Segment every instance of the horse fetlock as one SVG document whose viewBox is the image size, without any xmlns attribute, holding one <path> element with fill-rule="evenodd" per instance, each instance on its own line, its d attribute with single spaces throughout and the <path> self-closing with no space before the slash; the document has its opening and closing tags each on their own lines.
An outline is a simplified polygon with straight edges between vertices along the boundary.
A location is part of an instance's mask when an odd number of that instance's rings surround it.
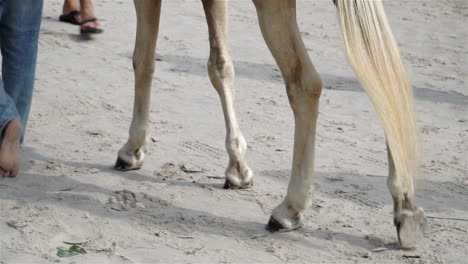
<svg viewBox="0 0 468 264">
<path fill-rule="evenodd" d="M 116 161 L 115 165 L 115 169 L 123 171 L 136 170 L 141 168 L 143 164 L 145 154 L 144 153 L 143 149 L 138 149 L 133 151 L 129 151 L 127 145 L 126 145 L 119 151 L 117 160 Z"/>
<path fill-rule="evenodd" d="M 253 182 L 253 173 L 251 169 L 247 165 L 245 162 L 235 161 L 237 162 L 230 162 L 228 167 L 225 172 L 226 180 L 224 188 L 227 189 L 232 189 L 247 188 L 252 186 Z"/>
<path fill-rule="evenodd" d="M 295 230 L 301 228 L 303 224 L 302 219 L 302 215 L 301 217 L 300 211 L 296 210 L 288 204 L 287 200 L 285 200 L 273 210 L 271 217 L 266 227 L 267 230 L 271 232 L 284 231 L 290 231 Z"/>
</svg>

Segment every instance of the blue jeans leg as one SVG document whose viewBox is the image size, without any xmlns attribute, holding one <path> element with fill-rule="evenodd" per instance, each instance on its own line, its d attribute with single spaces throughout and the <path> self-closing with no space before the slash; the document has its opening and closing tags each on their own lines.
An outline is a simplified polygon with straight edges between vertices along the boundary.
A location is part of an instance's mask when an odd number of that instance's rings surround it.
<svg viewBox="0 0 468 264">
<path fill-rule="evenodd" d="M 0 46 L 2 57 L 2 74 L 0 88 L 0 124 L 2 131 L 5 125 L 12 119 L 18 119 L 21 121 L 23 128 L 21 140 L 23 140 L 31 104 L 34 84 L 38 42 L 42 12 L 43 0 L 0 0 Z"/>
</svg>

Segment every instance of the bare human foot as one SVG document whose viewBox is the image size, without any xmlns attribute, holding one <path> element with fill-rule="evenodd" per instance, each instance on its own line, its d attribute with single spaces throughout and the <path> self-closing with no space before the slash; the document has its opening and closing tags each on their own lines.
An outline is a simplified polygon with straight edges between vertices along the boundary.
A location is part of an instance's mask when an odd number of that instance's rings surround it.
<svg viewBox="0 0 468 264">
<path fill-rule="evenodd" d="M 16 177 L 19 171 L 21 162 L 20 137 L 21 139 L 21 123 L 17 120 L 12 120 L 7 124 L 2 133 L 0 144 L 0 177 Z"/>
</svg>

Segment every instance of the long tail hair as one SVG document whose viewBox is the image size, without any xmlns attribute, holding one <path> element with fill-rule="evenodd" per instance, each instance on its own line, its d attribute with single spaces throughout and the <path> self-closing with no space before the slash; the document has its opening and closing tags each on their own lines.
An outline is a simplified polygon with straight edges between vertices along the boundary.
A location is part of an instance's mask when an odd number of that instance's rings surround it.
<svg viewBox="0 0 468 264">
<path fill-rule="evenodd" d="M 413 193 L 413 183 L 412 176 L 418 172 L 419 164 L 418 146 L 416 121 L 413 107 L 413 93 L 402 61 L 399 52 L 397 44 L 390 29 L 381 0 L 335 0 L 339 15 L 339 19 L 342 31 L 342 36 L 349 61 L 362 86 L 369 96 L 381 119 L 385 132 L 389 149 L 392 155 L 397 175 L 402 181 L 401 191 Z"/>
</svg>

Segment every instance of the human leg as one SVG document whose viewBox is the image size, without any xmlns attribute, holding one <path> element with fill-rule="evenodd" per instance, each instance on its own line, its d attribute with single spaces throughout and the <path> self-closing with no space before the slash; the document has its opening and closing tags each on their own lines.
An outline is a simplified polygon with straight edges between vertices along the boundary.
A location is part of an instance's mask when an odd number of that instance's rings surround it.
<svg viewBox="0 0 468 264">
<path fill-rule="evenodd" d="M 1 116 L 5 116 L 2 121 L 2 129 L 10 119 L 18 118 L 23 128 L 22 131 L 21 141 L 23 140 L 31 104 L 35 75 L 38 41 L 42 10 L 42 0 L 5 0 L 3 6 L 2 14 L 0 20 L 0 45 L 2 57 L 2 70 L 3 90 L 9 96 L 2 95 L 2 101 L 7 102 L 9 101 L 8 97 L 13 101 L 18 116 L 15 115 L 11 101 L 9 104 L 10 114 L 2 112 Z"/>
</svg>

